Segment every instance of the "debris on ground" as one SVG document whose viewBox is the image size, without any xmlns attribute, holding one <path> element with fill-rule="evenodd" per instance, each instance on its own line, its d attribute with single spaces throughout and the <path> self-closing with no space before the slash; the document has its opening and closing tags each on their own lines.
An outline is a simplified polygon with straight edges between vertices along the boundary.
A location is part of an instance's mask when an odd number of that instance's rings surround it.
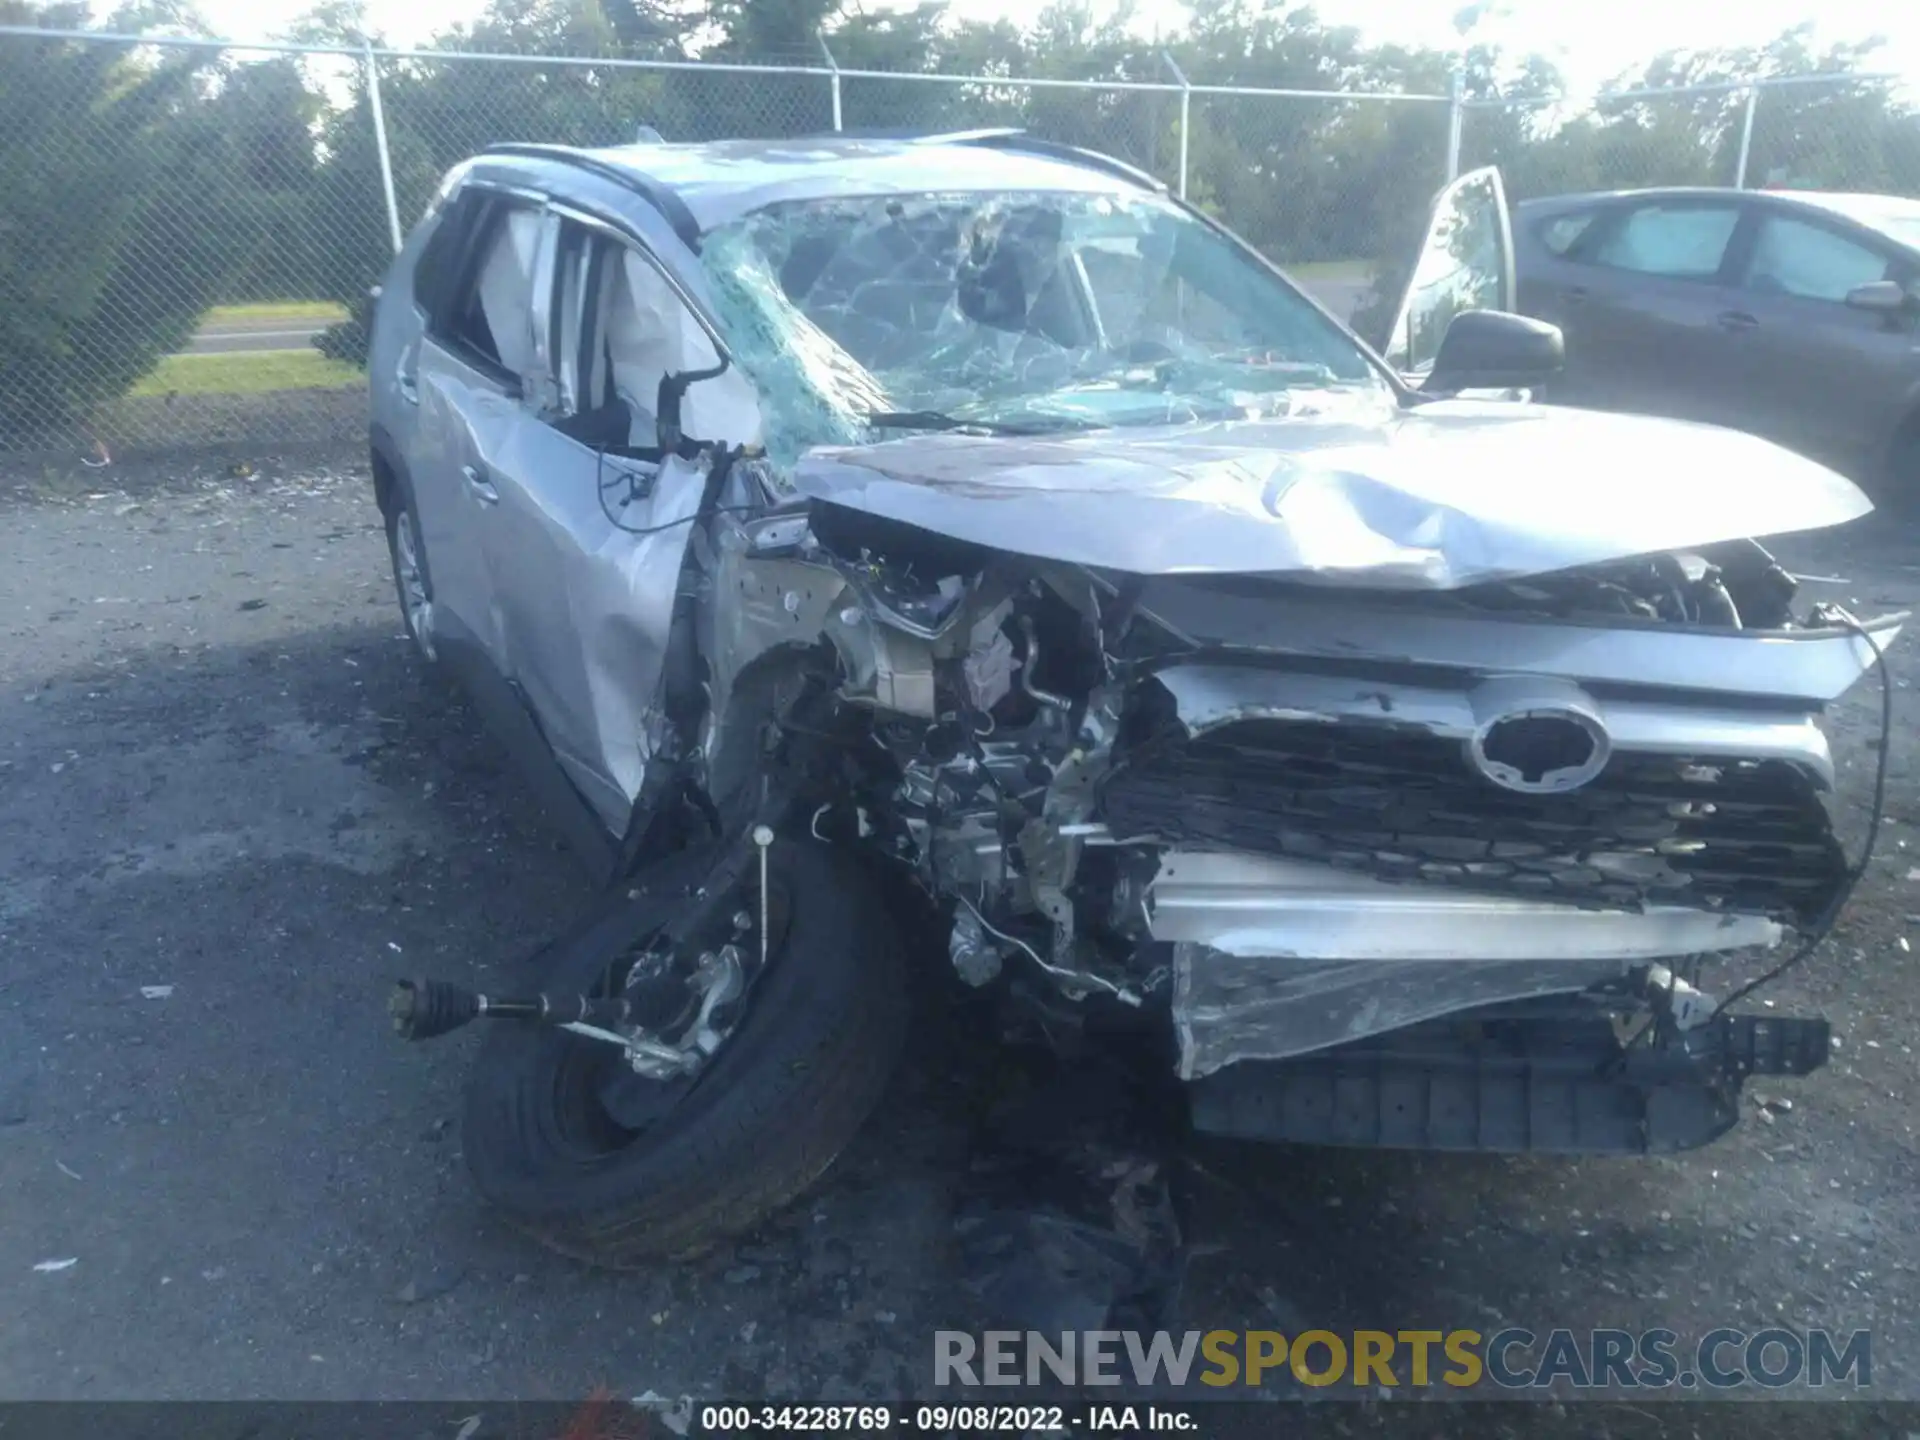
<svg viewBox="0 0 1920 1440">
<path fill-rule="evenodd" d="M 690 1430 L 693 1414 L 693 1402 L 689 1395 L 672 1401 L 650 1389 L 632 1399 L 632 1407 L 649 1412 L 659 1419 L 661 1425 L 673 1434 L 683 1436 Z M 630 1432 L 618 1430 L 586 1432 L 595 1440 L 622 1440 Z M 574 1440 L 571 1431 L 567 1440 Z"/>
<path fill-rule="evenodd" d="M 1157 1149 L 1168 1129 L 1153 1124 L 1133 1078 L 1116 1065 L 1086 1060 L 1055 1066 L 1051 1076 L 990 1116 L 979 1140 L 956 1218 L 963 1279 L 992 1326 L 1046 1333 L 1098 1330 L 1171 1330 L 1187 1259 L 1168 1183 L 1168 1157 Z"/>
<path fill-rule="evenodd" d="M 407 1281 L 398 1291 L 397 1298 L 401 1303 L 411 1305 L 429 1301 L 447 1293 L 456 1287 L 465 1277 L 465 1268 L 457 1265 L 433 1268 Z"/>
<path fill-rule="evenodd" d="M 174 986 L 170 984 L 162 985 L 145 985 L 140 987 L 140 992 L 143 998 L 150 1000 L 162 1000 L 170 998 L 174 992 Z"/>
<path fill-rule="evenodd" d="M 36 1273 L 51 1273 L 63 1271 L 73 1267 L 77 1264 L 77 1256 L 61 1259 L 51 1259 L 36 1263 L 32 1268 Z"/>
</svg>

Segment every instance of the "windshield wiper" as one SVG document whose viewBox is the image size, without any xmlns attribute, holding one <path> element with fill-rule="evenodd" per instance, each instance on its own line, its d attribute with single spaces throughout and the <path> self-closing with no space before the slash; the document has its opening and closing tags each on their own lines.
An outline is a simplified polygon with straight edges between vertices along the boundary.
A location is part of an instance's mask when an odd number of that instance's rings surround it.
<svg viewBox="0 0 1920 1440">
<path fill-rule="evenodd" d="M 968 431 L 1000 436 L 1034 436 L 1063 431 L 1102 428 L 1100 422 L 1073 417 L 1047 417 L 1025 422 L 995 421 L 963 418 L 932 410 L 870 412 L 861 417 L 864 423 L 875 429 L 912 429 L 936 431 Z"/>
</svg>

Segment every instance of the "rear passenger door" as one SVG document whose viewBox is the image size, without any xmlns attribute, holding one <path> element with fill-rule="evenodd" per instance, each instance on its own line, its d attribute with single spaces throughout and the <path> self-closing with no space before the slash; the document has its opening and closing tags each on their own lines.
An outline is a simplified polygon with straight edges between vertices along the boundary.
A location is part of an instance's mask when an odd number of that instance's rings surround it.
<svg viewBox="0 0 1920 1440">
<path fill-rule="evenodd" d="M 1891 248 L 1852 228 L 1811 215 L 1763 209 L 1735 265 L 1739 290 L 1735 305 L 1738 383 L 1751 419 L 1747 427 L 1843 468 L 1857 468 L 1876 457 L 1901 419 L 1920 367 L 1914 315 L 1862 310 L 1845 303 L 1849 291 L 1887 278 L 1906 285 L 1914 278 L 1913 269 Z"/>
<path fill-rule="evenodd" d="M 1738 200 L 1684 198 L 1643 201 L 1605 211 L 1574 241 L 1552 302 L 1566 337 L 1567 371 L 1553 393 L 1571 403 L 1727 423 L 1736 410 L 1736 387 L 1728 373 L 1732 347 L 1721 317 L 1734 303 L 1725 268 L 1744 209 Z"/>
<path fill-rule="evenodd" d="M 400 363 L 399 389 L 419 409 L 409 464 L 435 600 L 435 629 L 448 642 L 475 644 L 494 667 L 505 668 L 492 580 L 484 558 L 483 534 L 498 498 L 491 477 L 496 453 L 525 411 L 525 399 L 541 368 L 533 349 L 532 322 L 533 273 L 541 219 L 538 199 L 471 184 L 452 200 L 434 241 L 422 258 L 418 288 L 426 314 L 422 340 Z"/>
</svg>

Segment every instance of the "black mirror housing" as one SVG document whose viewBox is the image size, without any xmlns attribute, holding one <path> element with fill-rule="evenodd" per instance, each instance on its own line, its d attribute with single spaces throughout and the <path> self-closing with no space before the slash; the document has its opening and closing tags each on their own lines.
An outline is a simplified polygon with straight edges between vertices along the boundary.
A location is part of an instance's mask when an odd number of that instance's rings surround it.
<svg viewBox="0 0 1920 1440">
<path fill-rule="evenodd" d="M 723 360 L 718 365 L 705 369 L 664 373 L 658 385 L 655 415 L 658 448 L 664 453 L 678 452 L 685 437 L 682 417 L 684 396 L 693 384 L 718 377 L 728 369 L 728 362 Z"/>
<path fill-rule="evenodd" d="M 1430 370 L 1420 388 L 1422 394 L 1452 394 L 1463 390 L 1524 388 L 1538 385 L 1558 375 L 1564 368 L 1565 349 L 1562 331 L 1552 324 L 1510 312 L 1478 309 L 1462 311 L 1451 318 Z"/>
<path fill-rule="evenodd" d="M 1450 318 L 1468 309 L 1507 311 L 1515 309 L 1515 275 L 1511 223 L 1500 173 L 1492 166 L 1462 174 L 1446 186 L 1435 199 L 1425 237 L 1411 259 L 1405 291 L 1383 345 L 1383 357 L 1397 373 L 1410 378 L 1432 370 Z"/>
</svg>

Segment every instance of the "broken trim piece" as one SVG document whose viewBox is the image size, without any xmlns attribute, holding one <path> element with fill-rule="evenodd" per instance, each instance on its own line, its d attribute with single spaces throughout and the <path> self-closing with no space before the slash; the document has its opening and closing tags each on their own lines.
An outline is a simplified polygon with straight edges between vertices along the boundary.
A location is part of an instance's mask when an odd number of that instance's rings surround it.
<svg viewBox="0 0 1920 1440">
<path fill-rule="evenodd" d="M 1441 1017 L 1508 1002 L 1535 1002 L 1554 995 L 1570 996 L 1621 980 L 1632 967 L 1624 961 L 1576 961 L 1485 960 L 1441 965 L 1397 960 L 1306 960 L 1284 965 L 1266 957 L 1233 956 L 1195 944 L 1178 944 L 1174 950 L 1172 1015 L 1178 1046 L 1177 1074 L 1188 1081 L 1253 1062 L 1283 1060 L 1386 1034 Z"/>
<path fill-rule="evenodd" d="M 1228 853 L 1167 851 L 1148 890 L 1153 940 L 1198 945 L 1232 956 L 1325 960 L 1402 961 L 1412 963 L 1495 961 L 1641 961 L 1777 944 L 1782 926 L 1762 917 L 1662 906 L 1638 912 L 1596 909 L 1406 883 L 1395 884 L 1317 864 Z"/>
</svg>

